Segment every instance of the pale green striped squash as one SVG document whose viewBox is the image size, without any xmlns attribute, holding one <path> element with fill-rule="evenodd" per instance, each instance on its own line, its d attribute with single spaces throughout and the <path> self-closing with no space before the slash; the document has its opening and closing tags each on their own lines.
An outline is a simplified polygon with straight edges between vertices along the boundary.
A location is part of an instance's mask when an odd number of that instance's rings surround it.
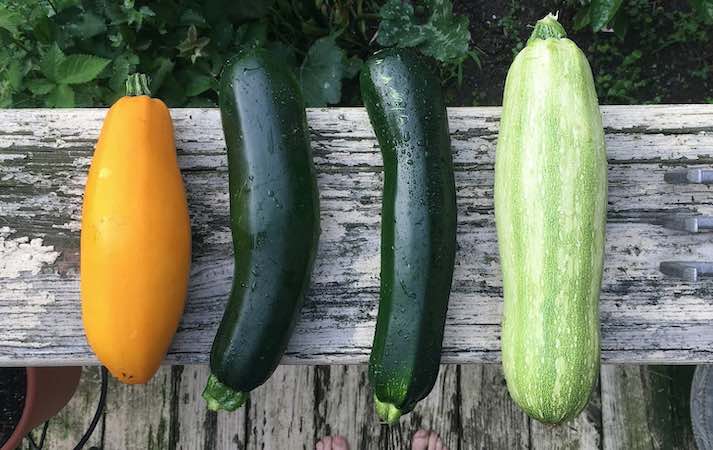
<svg viewBox="0 0 713 450">
<path fill-rule="evenodd" d="M 555 16 L 549 15 L 537 23 L 531 38 L 510 67 L 505 88 L 495 167 L 495 211 L 504 289 L 504 306 L 502 330 L 502 359 L 509 392 L 517 404 L 533 418 L 546 423 L 560 423 L 577 415 L 587 403 L 599 372 L 599 322 L 598 307 L 603 265 L 607 196 L 607 164 L 602 122 L 590 67 L 584 54 L 567 36 Z"/>
</svg>

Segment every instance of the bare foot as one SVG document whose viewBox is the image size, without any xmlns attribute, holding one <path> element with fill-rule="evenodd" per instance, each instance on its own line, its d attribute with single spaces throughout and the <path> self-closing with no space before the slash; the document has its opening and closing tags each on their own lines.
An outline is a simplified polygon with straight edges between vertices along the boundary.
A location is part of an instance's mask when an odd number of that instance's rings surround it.
<svg viewBox="0 0 713 450">
<path fill-rule="evenodd" d="M 443 443 L 438 434 L 432 431 L 422 430 L 418 430 L 414 435 L 412 439 L 411 450 L 448 450 Z"/>
<path fill-rule="evenodd" d="M 326 436 L 319 440 L 315 445 L 315 450 L 349 450 L 349 446 L 347 441 L 344 437 L 336 435 L 338 436 Z"/>
</svg>

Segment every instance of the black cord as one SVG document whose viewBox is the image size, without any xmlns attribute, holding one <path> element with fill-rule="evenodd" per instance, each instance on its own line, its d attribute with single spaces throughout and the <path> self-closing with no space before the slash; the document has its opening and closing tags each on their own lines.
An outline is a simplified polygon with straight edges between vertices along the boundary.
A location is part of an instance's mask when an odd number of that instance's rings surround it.
<svg viewBox="0 0 713 450">
<path fill-rule="evenodd" d="M 101 391 L 99 400 L 95 414 L 87 430 L 79 442 L 74 448 L 74 450 L 81 450 L 86 444 L 96 427 L 101 417 L 105 407 L 108 382 L 108 371 L 103 365 L 101 368 Z"/>
</svg>

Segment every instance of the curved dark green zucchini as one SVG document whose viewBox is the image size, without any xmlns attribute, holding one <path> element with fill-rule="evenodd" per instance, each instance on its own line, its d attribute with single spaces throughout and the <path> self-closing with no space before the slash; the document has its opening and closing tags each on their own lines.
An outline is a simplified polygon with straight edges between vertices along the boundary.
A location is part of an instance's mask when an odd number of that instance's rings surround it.
<svg viewBox="0 0 713 450">
<path fill-rule="evenodd" d="M 385 422 L 394 423 L 430 393 L 438 374 L 443 333 L 452 278 L 456 240 L 456 205 L 453 167 L 446 111 L 439 78 L 430 68 L 434 65 L 423 56 L 408 49 L 389 49 L 377 53 L 366 62 L 360 77 L 361 93 L 383 155 L 384 173 L 381 243 L 381 284 L 378 317 L 369 366 L 369 377 L 374 391 L 377 413 Z"/>
<path fill-rule="evenodd" d="M 319 236 L 319 201 L 304 105 L 299 85 L 288 67 L 263 50 L 253 50 L 238 56 L 227 63 L 220 80 L 220 109 L 228 156 L 231 229 L 235 254 L 235 268 L 233 285 L 228 304 L 213 344 L 210 361 L 211 375 L 203 395 L 210 409 L 235 410 L 246 400 L 248 392 L 265 382 L 277 366 L 286 347 L 308 286 Z"/>
</svg>

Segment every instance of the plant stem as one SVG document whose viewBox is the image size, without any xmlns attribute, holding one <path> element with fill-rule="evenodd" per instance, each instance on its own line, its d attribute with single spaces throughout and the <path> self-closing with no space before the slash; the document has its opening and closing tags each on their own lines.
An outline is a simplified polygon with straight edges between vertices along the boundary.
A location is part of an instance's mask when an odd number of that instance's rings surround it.
<svg viewBox="0 0 713 450">
<path fill-rule="evenodd" d="M 58 14 L 58 11 L 55 5 L 52 0 L 47 0 L 48 3 L 51 7 L 55 14 L 55 15 Z"/>
<path fill-rule="evenodd" d="M 29 54 L 31 54 L 31 52 L 19 39 L 13 38 L 13 43 L 14 43 L 19 47 Z"/>
</svg>

